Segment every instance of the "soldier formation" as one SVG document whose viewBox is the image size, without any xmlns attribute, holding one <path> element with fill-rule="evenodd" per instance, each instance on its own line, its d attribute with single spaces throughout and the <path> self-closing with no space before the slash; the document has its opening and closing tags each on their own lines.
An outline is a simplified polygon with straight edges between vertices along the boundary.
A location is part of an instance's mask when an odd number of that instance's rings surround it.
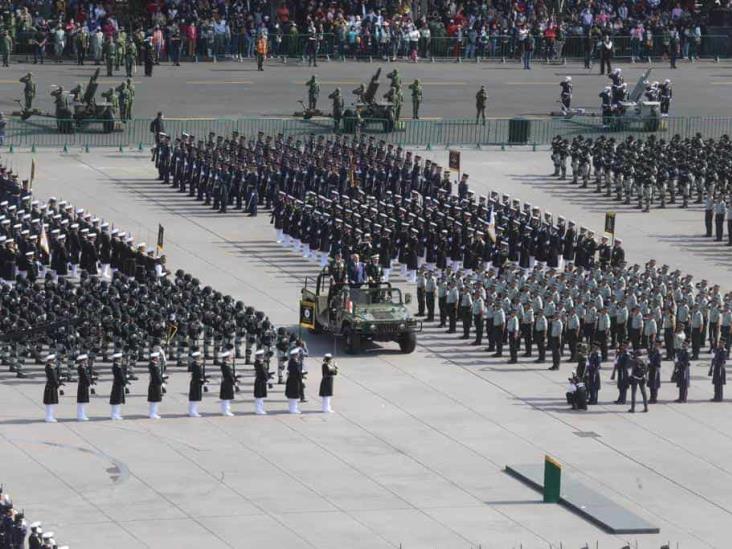
<svg viewBox="0 0 732 549">
<path fill-rule="evenodd" d="M 651 361 L 657 340 L 675 365 L 674 381 L 678 383 L 682 402 L 690 377 L 683 374 L 687 360 L 697 360 L 707 341 L 714 360 L 712 376 L 715 388 L 722 385 L 724 365 L 731 344 L 732 298 L 704 281 L 694 284 L 691 277 L 651 261 L 644 267 L 626 265 L 621 239 L 596 238 L 593 231 L 507 196 L 494 192 L 475 198 L 465 173 L 455 195 L 449 173 L 433 163 L 394 146 L 365 137 L 309 138 L 302 142 L 290 138 L 258 136 L 248 140 L 235 134 L 230 138 L 210 135 L 208 143 L 198 149 L 189 135 L 177 140 L 183 174 L 195 172 L 198 153 L 243 165 L 257 191 L 272 205 L 272 221 L 279 241 L 344 277 L 354 275 L 354 283 L 387 282 L 396 263 L 406 278 L 417 283 L 418 314 L 434 322 L 437 304 L 441 326 L 456 334 L 458 321 L 462 322 L 462 337 L 468 340 L 475 329 L 474 345 L 481 345 L 485 334 L 490 352 L 502 357 L 504 343 L 509 345 L 510 362 L 517 362 L 521 340 L 527 357 L 536 350 L 541 364 L 550 350 L 553 370 L 559 368 L 566 347 L 578 368 L 573 379 L 581 386 L 589 378 L 589 402 L 596 403 L 600 368 L 614 348 L 620 395 L 616 402 L 625 403 L 627 389 L 641 386 L 644 393 L 647 373 L 641 351 L 647 350 Z M 654 374 L 648 383 L 653 395 L 661 376 Z M 366 260 L 363 276 L 358 274 L 361 258 Z M 185 170 L 188 153 L 193 160 L 190 170 Z M 654 372 L 660 372 L 660 363 L 653 362 Z M 591 354 L 583 351 L 584 345 L 594 348 Z M 215 183 L 225 171 L 212 175 Z M 584 368 L 591 357 L 594 368 Z"/>
<path fill-rule="evenodd" d="M 59 546 L 56 541 L 54 531 L 43 532 L 42 523 L 37 521 L 28 524 L 23 511 L 16 508 L 10 494 L 4 492 L 0 485 L 0 547 L 11 549 L 22 549 L 27 546 L 31 549 L 68 549 L 68 546 Z"/>
<path fill-rule="evenodd" d="M 165 259 L 110 224 L 68 203 L 51 197 L 45 205 L 33 199 L 26 182 L 19 183 L 16 176 L 0 166 L 0 330 L 0 359 L 19 378 L 28 376 L 27 360 L 43 365 L 46 379 L 43 398 L 47 422 L 56 422 L 55 409 L 66 384 L 76 384 L 77 421 L 87 421 L 87 408 L 103 374 L 111 374 L 110 418 L 122 420 L 121 409 L 132 381 L 137 380 L 138 362 L 147 360 L 149 417 L 157 418 L 165 390 L 168 365 L 187 368 L 191 373 L 189 397 L 189 416 L 198 417 L 198 405 L 207 386 L 207 362 L 221 371 L 221 414 L 232 415 L 231 402 L 239 386 L 236 361 L 243 358 L 245 365 L 253 364 L 256 413 L 264 413 L 263 401 L 275 372 L 269 373 L 271 358 L 277 357 L 277 382 L 293 385 L 297 379 L 298 399 L 304 400 L 305 358 L 308 354 L 303 342 L 284 328 L 276 328 L 264 313 L 211 289 L 180 269 L 172 277 L 165 267 Z M 297 406 L 290 405 L 291 412 L 298 413 Z M 102 373 L 104 363 L 112 367 Z"/>
<path fill-rule="evenodd" d="M 721 242 L 726 218 L 728 235 L 728 245 L 732 245 L 732 157 L 732 143 L 726 134 L 718 140 L 702 138 L 699 133 L 695 137 L 683 139 L 676 134 L 668 142 L 651 135 L 646 140 L 628 136 L 625 140 L 617 141 L 612 137 L 601 136 L 595 139 L 578 136 L 571 141 L 558 135 L 552 142 L 551 156 L 554 168 L 553 175 L 583 188 L 593 188 L 595 192 L 625 204 L 635 203 L 637 208 L 647 212 L 655 205 L 662 210 L 672 203 L 686 209 L 692 203 L 705 205 L 705 226 L 707 236 L 712 236 L 713 222 L 717 239 Z"/>
</svg>

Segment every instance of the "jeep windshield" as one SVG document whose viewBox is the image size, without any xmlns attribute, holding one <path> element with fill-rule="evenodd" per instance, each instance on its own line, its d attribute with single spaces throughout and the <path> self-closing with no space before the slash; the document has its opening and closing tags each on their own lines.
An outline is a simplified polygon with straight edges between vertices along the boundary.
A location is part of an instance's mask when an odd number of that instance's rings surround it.
<svg viewBox="0 0 732 549">
<path fill-rule="evenodd" d="M 350 288 L 350 297 L 354 306 L 365 306 L 375 304 L 401 304 L 401 295 L 399 289 L 385 288 L 361 289 Z"/>
</svg>

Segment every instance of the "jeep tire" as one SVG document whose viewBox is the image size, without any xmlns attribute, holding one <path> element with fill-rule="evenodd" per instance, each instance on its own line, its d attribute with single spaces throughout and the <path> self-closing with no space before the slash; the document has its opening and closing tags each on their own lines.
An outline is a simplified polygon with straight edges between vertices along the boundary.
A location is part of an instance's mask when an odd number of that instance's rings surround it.
<svg viewBox="0 0 732 549">
<path fill-rule="evenodd" d="M 406 354 L 412 353 L 416 349 L 417 337 L 415 332 L 406 332 L 401 334 L 398 340 L 399 345 L 402 352 Z"/>
</svg>

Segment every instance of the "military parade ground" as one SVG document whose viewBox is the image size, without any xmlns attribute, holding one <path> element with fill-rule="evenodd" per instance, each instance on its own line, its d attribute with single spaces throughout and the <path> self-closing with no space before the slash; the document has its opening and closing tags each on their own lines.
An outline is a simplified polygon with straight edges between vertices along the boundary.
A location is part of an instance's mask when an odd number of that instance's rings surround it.
<svg viewBox="0 0 732 549">
<path fill-rule="evenodd" d="M 732 400 L 712 401 L 730 346 L 732 252 L 725 220 L 722 242 L 708 236 L 705 218 L 710 181 L 722 201 L 730 186 L 728 153 L 700 155 L 706 171 L 688 184 L 689 205 L 683 208 L 684 174 L 667 178 L 682 194 L 661 210 L 657 190 L 649 213 L 644 211 L 640 166 L 629 204 L 615 198 L 616 176 L 596 194 L 594 163 L 583 190 L 574 128 L 563 160 L 568 178 L 555 177 L 550 141 L 450 143 L 436 137 L 408 143 L 395 132 L 332 133 L 328 116 L 293 117 L 308 104 L 308 80 L 318 75 L 318 109 L 330 116 L 334 88 L 341 88 L 346 109 L 356 100 L 352 92 L 382 67 L 378 101 L 383 101 L 396 66 L 405 98 L 400 118 L 411 119 L 410 83 L 421 80 L 420 120 L 475 124 L 476 92 L 485 85 L 488 119 L 526 118 L 538 126 L 558 119 L 561 80 L 573 77 L 572 107 L 598 111 L 607 77 L 574 61 L 523 68 L 516 62 L 423 61 L 416 63 L 322 60 L 316 69 L 301 61 L 272 59 L 260 71 L 249 61 L 156 66 L 152 79 L 136 66 L 133 117 L 142 131 L 117 142 L 97 130 L 64 139 L 50 118 L 13 116 L 24 96 L 19 79 L 33 70 L 36 109 L 53 112 L 52 85 L 87 84 L 96 66 L 14 63 L 0 75 L 0 107 L 8 122 L 0 157 L 5 194 L 19 205 L 0 204 L 0 245 L 31 241 L 27 260 L 4 257 L 23 280 L 2 276 L 0 340 L 0 479 L 6 499 L 32 523 L 70 548 L 310 548 L 727 548 L 732 537 Z M 722 59 L 669 67 L 667 62 L 654 63 L 651 80 L 674 79 L 670 115 L 718 141 L 726 131 L 732 64 Z M 340 323 L 366 298 L 374 312 L 395 294 L 368 294 L 388 280 L 410 317 L 395 328 L 401 333 L 416 325 L 416 349 L 376 336 L 376 318 L 354 345 L 355 326 Z M 332 289 L 304 314 L 302 291 L 322 274 Z M 550 480 L 543 473 L 561 467 L 563 502 L 546 503 Z M 424 308 L 425 266 L 434 273 L 433 321 Z M 650 65 L 621 63 L 624 80 L 631 89 Z M 526 305 L 535 347 L 529 358 L 520 324 Z M 123 82 L 120 74 L 98 78 L 98 95 Z M 539 470 L 538 486 L 509 472 Z M 93 390 L 82 399 L 76 387 L 87 374 Z M 664 347 L 656 370 L 651 355 L 656 338 Z M 242 119 L 241 136 L 233 138 L 227 122 Z M 577 314 L 581 347 L 568 333 Z M 139 340 L 121 333 L 116 324 L 138 329 Z M 420 169 L 428 160 L 439 166 L 436 176 Z M 663 322 L 668 309 L 675 319 L 670 334 Z M 599 114 L 586 117 L 593 128 L 605 122 Z M 262 315 L 250 329 L 248 307 Z M 331 329 L 307 316 L 323 313 Z M 75 260 L 70 240 L 81 242 Z M 36 269 L 37 288 L 26 280 Z M 397 259 L 383 262 L 384 249 Z"/>
</svg>

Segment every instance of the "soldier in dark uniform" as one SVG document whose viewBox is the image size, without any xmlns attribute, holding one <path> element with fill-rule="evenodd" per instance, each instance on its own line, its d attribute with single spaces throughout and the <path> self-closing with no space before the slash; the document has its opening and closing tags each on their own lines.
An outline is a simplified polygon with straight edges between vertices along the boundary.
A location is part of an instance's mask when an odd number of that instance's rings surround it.
<svg viewBox="0 0 732 549">
<path fill-rule="evenodd" d="M 260 349 L 255 352 L 254 367 L 255 377 L 253 391 L 255 402 L 255 413 L 258 415 L 266 415 L 267 413 L 264 407 L 264 401 L 268 393 L 268 385 L 272 375 L 269 371 L 268 364 L 264 359 L 265 353 L 264 349 Z"/>
<path fill-rule="evenodd" d="M 160 363 L 160 352 L 154 352 L 150 354 L 150 360 L 148 364 L 149 377 L 148 392 L 147 400 L 149 404 L 149 419 L 160 419 L 158 412 L 159 408 L 159 404 L 163 399 L 163 392 L 164 378 Z"/>
<path fill-rule="evenodd" d="M 629 409 L 629 413 L 635 413 L 636 393 L 639 388 L 643 399 L 644 408 L 642 412 L 648 412 L 646 387 L 647 377 L 647 367 L 645 361 L 642 359 L 640 351 L 634 351 L 633 356 L 631 373 L 630 378 L 631 388 L 631 408 Z"/>
<path fill-rule="evenodd" d="M 221 374 L 220 389 L 221 414 L 225 416 L 231 416 L 235 415 L 231 411 L 231 402 L 234 398 L 236 381 L 231 362 L 231 354 L 228 350 L 219 354 Z"/>
<path fill-rule="evenodd" d="M 562 112 L 565 114 L 569 113 L 571 106 L 571 101 L 573 88 L 571 76 L 565 76 L 564 80 L 560 83 L 561 91 L 560 96 L 560 100 L 562 107 Z M 555 175 L 559 175 L 556 172 Z"/>
<path fill-rule="evenodd" d="M 113 361 L 112 368 L 113 379 L 109 402 L 111 407 L 111 420 L 122 420 L 121 410 L 121 406 L 125 404 L 126 400 L 125 391 L 128 383 L 127 376 L 122 363 L 123 354 L 120 352 L 111 355 Z"/>
<path fill-rule="evenodd" d="M 77 421 L 89 421 L 86 412 L 86 407 L 90 400 L 90 388 L 93 382 L 88 363 L 88 354 L 81 354 L 77 358 Z"/>
<path fill-rule="evenodd" d="M 717 402 L 723 401 L 723 390 L 726 383 L 726 351 L 723 345 L 715 342 L 713 353 L 712 361 L 709 372 L 709 376 L 712 377 L 712 381 L 714 388 L 714 396 L 712 401 Z"/>
<path fill-rule="evenodd" d="M 298 405 L 301 396 L 302 370 L 302 362 L 300 356 L 300 349 L 296 347 L 289 352 L 288 373 L 285 388 L 285 395 L 288 400 L 288 410 L 290 414 L 301 414 Z"/>
<path fill-rule="evenodd" d="M 331 399 L 333 395 L 333 388 L 334 376 L 336 376 L 338 372 L 338 368 L 330 353 L 325 353 L 322 365 L 322 377 L 319 389 L 319 395 L 322 400 L 322 413 L 332 413 L 331 404 Z"/>
<path fill-rule="evenodd" d="M 683 341 L 682 348 L 676 351 L 676 360 L 674 372 L 672 377 L 672 381 L 675 381 L 678 389 L 679 389 L 679 395 L 676 401 L 678 403 L 684 403 L 687 401 L 688 389 L 690 382 L 690 358 L 688 348 L 688 340 Z"/>
<path fill-rule="evenodd" d="M 55 409 L 59 401 L 59 390 L 61 383 L 57 373 L 56 364 L 56 355 L 50 353 L 45 359 L 45 372 L 46 380 L 43 401 L 45 408 L 45 421 L 49 423 L 53 423 L 57 422 L 54 415 Z"/>
<path fill-rule="evenodd" d="M 631 360 L 625 344 L 620 344 L 616 356 L 615 365 L 610 379 L 614 381 L 617 373 L 617 387 L 619 391 L 618 399 L 614 402 L 617 404 L 625 404 L 627 400 L 627 390 L 629 386 L 629 370 Z"/>
<path fill-rule="evenodd" d="M 586 360 L 586 367 L 583 372 L 588 394 L 588 404 L 597 404 L 599 391 L 601 388 L 601 375 L 600 377 L 601 361 L 600 347 L 595 343 L 589 356 Z M 577 358 L 578 362 L 577 374 L 581 377 L 580 370 L 580 366 L 585 360 L 584 354 L 581 350 L 583 346 L 578 347 L 578 354 Z"/>
<path fill-rule="evenodd" d="M 200 351 L 193 351 L 190 355 L 190 362 L 188 367 L 190 374 L 188 401 L 188 413 L 189 417 L 201 417 L 198 409 L 199 403 L 202 401 L 204 389 L 207 380 L 205 372 L 200 360 L 201 355 Z"/>
<path fill-rule="evenodd" d="M 658 392 L 661 385 L 661 372 L 662 360 L 661 349 L 662 343 L 659 339 L 648 353 L 648 387 L 650 391 L 650 396 L 649 403 L 654 404 L 657 402 Z"/>
</svg>

